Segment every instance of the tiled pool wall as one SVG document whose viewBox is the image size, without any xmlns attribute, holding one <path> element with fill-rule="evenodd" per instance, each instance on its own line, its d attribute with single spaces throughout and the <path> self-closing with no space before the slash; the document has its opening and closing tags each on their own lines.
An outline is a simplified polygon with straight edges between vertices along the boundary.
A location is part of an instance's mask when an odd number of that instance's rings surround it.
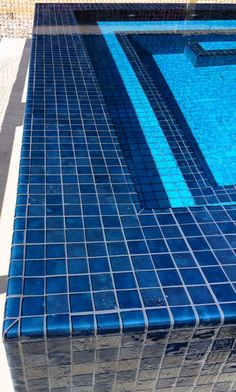
<svg viewBox="0 0 236 392">
<path fill-rule="evenodd" d="M 106 335 L 88 336 L 79 336 L 72 338 L 49 339 L 42 341 L 11 342 L 6 345 L 12 377 L 16 391 L 59 392 L 155 392 L 231 392 L 236 391 L 235 362 L 236 357 L 235 336 L 235 326 L 191 328 L 162 329 L 150 331 L 146 333 L 130 333 L 127 325 L 127 331 L 122 334 L 115 333 Z"/>
<path fill-rule="evenodd" d="M 119 107 L 119 88 L 113 90 L 113 108 L 109 102 L 109 96 L 103 86 L 104 76 L 99 71 L 99 61 L 91 53 L 91 30 L 96 42 L 97 28 L 93 22 L 111 18 L 103 9 L 114 9 L 115 5 L 38 5 L 36 9 L 20 170 L 4 329 L 5 345 L 16 391 L 85 392 L 152 392 L 156 391 L 169 392 L 232 392 L 236 390 L 235 360 L 236 282 L 235 227 L 236 209 L 232 199 L 230 205 L 219 199 L 217 205 L 208 205 L 206 198 L 202 206 L 174 208 L 164 205 L 145 205 L 148 199 L 141 199 L 139 195 L 150 191 L 149 186 L 139 192 L 130 166 L 141 162 L 126 142 L 124 130 L 127 117 L 122 118 L 122 106 L 131 104 L 124 95 Z M 127 10 L 140 16 L 146 9 L 148 20 L 163 19 L 185 20 L 185 5 L 159 5 L 120 5 L 112 15 L 115 20 L 127 17 Z M 119 38 L 131 63 L 135 45 L 128 35 L 120 34 Z M 214 13 L 214 19 L 222 15 L 229 19 L 229 13 Z M 159 110 L 165 119 L 166 107 L 160 104 Z M 114 108 L 119 113 L 120 121 L 114 121 Z M 130 113 L 129 126 L 137 119 Z M 142 147 L 142 133 L 136 134 Z M 178 118 L 180 130 L 184 125 L 182 120 Z M 76 17 L 74 10 L 82 10 Z"/>
</svg>

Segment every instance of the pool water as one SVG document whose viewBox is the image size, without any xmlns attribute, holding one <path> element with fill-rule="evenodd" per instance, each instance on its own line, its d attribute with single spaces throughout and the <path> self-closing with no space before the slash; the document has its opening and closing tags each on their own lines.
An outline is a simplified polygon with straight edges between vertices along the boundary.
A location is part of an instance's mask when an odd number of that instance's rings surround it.
<svg viewBox="0 0 236 392">
<path fill-rule="evenodd" d="M 228 41 L 228 37 L 225 37 L 226 40 L 224 41 L 205 41 L 201 41 L 201 46 L 206 50 L 232 50 L 236 49 L 236 40 Z"/>
<path fill-rule="evenodd" d="M 231 49 L 231 57 L 235 46 L 235 35 L 225 34 L 234 27 L 234 21 L 211 21 L 204 21 L 175 22 L 175 32 L 165 37 L 171 23 L 167 22 L 100 22 L 99 25 L 112 59 L 107 55 L 106 61 L 120 76 L 120 96 L 128 95 L 128 100 L 144 136 L 139 150 L 148 151 L 154 163 L 152 173 L 157 172 L 159 179 L 154 178 L 152 185 L 145 183 L 145 167 L 140 175 L 137 168 L 135 175 L 136 188 L 141 199 L 146 207 L 167 207 L 186 207 L 198 205 L 233 204 L 235 200 L 236 167 L 235 128 L 235 79 L 236 65 L 227 62 L 227 55 Z M 186 50 L 189 44 L 198 42 L 204 52 L 214 60 L 220 56 L 221 65 L 195 66 Z M 100 60 L 96 63 L 96 55 L 90 53 L 94 60 L 93 64 L 97 70 L 105 64 Z M 99 51 L 102 57 L 107 49 L 100 38 Z M 171 119 L 166 121 L 166 129 L 163 125 L 163 114 L 167 110 Z M 179 142 L 183 144 L 185 152 L 180 162 Z M 103 74 L 100 85 L 103 91 L 108 88 Z M 165 108 L 160 108 L 163 95 L 165 95 Z M 145 86 L 142 77 L 149 80 L 149 86 Z M 146 69 L 140 69 L 138 65 L 141 61 Z M 147 88 L 151 89 L 152 98 L 148 96 Z M 89 51 L 93 51 L 91 45 L 87 44 Z M 111 113 L 115 112 L 110 102 Z M 117 124 L 117 132 L 119 137 L 119 124 Z M 156 64 L 156 69 L 153 63 L 152 56 Z M 129 139 L 130 131 L 126 130 Z M 182 31 L 186 34 L 177 34 Z M 170 128 L 173 129 L 170 137 Z M 217 52 L 211 52 L 214 48 Z M 121 91 L 124 86 L 125 92 Z"/>
<path fill-rule="evenodd" d="M 236 105 L 236 65 L 211 66 L 207 67 L 194 67 L 185 52 L 176 54 L 154 55 L 155 60 L 166 80 L 179 106 L 204 157 L 218 186 L 234 185 L 236 181 L 236 113 L 235 109 Z M 215 42 L 211 42 L 212 48 Z"/>
</svg>

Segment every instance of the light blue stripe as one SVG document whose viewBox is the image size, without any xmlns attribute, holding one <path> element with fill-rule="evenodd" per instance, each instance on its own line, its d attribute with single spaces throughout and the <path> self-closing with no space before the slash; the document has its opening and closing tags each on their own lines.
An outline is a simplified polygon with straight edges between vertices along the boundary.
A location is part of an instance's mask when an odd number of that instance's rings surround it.
<svg viewBox="0 0 236 392">
<path fill-rule="evenodd" d="M 205 42 L 199 42 L 199 43 L 203 49 L 208 50 L 227 50 L 236 49 L 236 41 L 209 41 Z"/>
<path fill-rule="evenodd" d="M 104 34 L 109 32 L 112 33 L 116 31 L 122 32 L 125 31 L 149 31 L 149 27 L 151 31 L 164 31 L 169 30 L 173 31 L 184 30 L 220 30 L 229 29 L 233 30 L 236 29 L 236 20 L 207 20 L 203 21 L 198 20 L 194 21 L 156 21 L 134 22 L 130 21 L 120 22 L 100 22 L 98 23 L 102 30 Z"/>
<path fill-rule="evenodd" d="M 147 142 L 151 151 L 153 158 L 167 194 L 171 207 L 179 207 L 194 206 L 195 202 L 182 174 L 175 159 L 152 108 L 125 54 L 114 33 L 111 30 L 107 35 L 106 28 L 107 22 L 100 22 L 99 24 L 112 56 L 115 62 L 133 106 Z M 143 29 L 147 29 L 146 23 L 142 25 Z"/>
</svg>

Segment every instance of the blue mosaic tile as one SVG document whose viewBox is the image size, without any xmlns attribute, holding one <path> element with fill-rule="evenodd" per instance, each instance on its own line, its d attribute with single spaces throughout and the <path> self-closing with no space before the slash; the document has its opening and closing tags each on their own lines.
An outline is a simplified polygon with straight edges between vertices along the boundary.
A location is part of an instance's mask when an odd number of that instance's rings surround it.
<svg viewBox="0 0 236 392">
<path fill-rule="evenodd" d="M 220 19 L 218 8 L 195 7 L 199 20 L 185 20 L 185 5 L 117 5 L 117 10 L 111 13 L 115 5 L 62 5 L 45 4 L 36 6 L 18 187 L 4 326 L 4 336 L 15 381 L 24 364 L 24 375 L 19 380 L 28 380 L 27 390 L 38 390 L 29 365 L 36 362 L 42 391 L 66 392 L 72 388 L 85 392 L 113 391 L 116 386 L 125 392 L 174 390 L 183 391 L 234 391 L 235 379 L 232 370 L 235 354 L 236 277 L 235 230 L 236 208 L 235 185 L 217 185 L 207 160 L 193 134 L 154 56 L 182 55 L 189 40 L 203 45 L 204 50 L 229 52 L 229 46 L 218 48 L 219 42 L 234 41 L 236 24 L 229 9 L 224 5 L 225 18 Z M 170 171 L 165 171 L 165 160 L 158 161 L 150 142 L 153 135 L 148 128 L 143 106 L 135 105 L 138 90 L 144 106 L 148 104 L 150 124 L 158 131 L 157 138 L 169 158 Z M 177 196 L 174 190 L 175 179 L 180 186 Z M 128 85 L 127 69 L 134 84 Z M 119 70 L 124 55 L 126 67 Z M 156 367 L 157 353 L 161 369 Z M 117 43 L 112 49 L 106 43 Z M 214 362 L 215 371 L 209 370 Z M 205 49 L 204 42 L 211 47 Z"/>
</svg>

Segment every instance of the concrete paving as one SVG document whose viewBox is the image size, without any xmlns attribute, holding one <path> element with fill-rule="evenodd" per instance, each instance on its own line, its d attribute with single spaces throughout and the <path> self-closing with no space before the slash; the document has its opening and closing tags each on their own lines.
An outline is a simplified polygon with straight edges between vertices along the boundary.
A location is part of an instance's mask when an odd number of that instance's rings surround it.
<svg viewBox="0 0 236 392">
<path fill-rule="evenodd" d="M 20 39 L 5 39 L 0 40 L 0 89 L 1 93 L 0 100 L 0 213 L 0 237 L 1 241 L 0 246 L 0 328 L 2 328 L 6 287 L 10 256 L 11 242 L 14 214 L 17 184 L 21 144 L 23 115 L 25 105 L 22 101 L 22 94 L 24 102 L 25 83 L 27 72 L 30 47 L 30 40 Z M 0 390 L 6 392 L 12 392 L 14 391 L 2 341 L 0 339 L 0 367 L 1 383 Z"/>
</svg>

